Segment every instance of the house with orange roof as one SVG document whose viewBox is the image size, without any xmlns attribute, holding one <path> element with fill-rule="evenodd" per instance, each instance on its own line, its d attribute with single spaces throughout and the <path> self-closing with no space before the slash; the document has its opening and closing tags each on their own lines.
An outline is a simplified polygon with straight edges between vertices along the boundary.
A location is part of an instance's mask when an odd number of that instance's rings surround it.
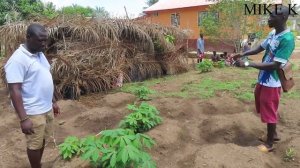
<svg viewBox="0 0 300 168">
<path fill-rule="evenodd" d="M 190 39 L 188 43 L 191 48 L 195 47 L 195 42 L 198 37 L 200 32 L 200 28 L 203 18 L 207 16 L 208 12 L 209 6 L 218 2 L 218 0 L 159 0 L 158 2 L 148 8 L 144 10 L 145 15 L 144 17 L 147 21 L 155 24 L 159 24 L 167 26 L 175 26 L 184 30 L 191 30 Z M 235 46 L 226 44 L 219 44 L 211 46 L 207 43 L 206 48 L 210 50 L 215 50 L 222 49 L 224 52 L 224 48 L 228 52 L 233 52 Z M 273 0 L 273 3 L 278 4 L 282 3 L 282 0 Z M 218 12 L 214 16 L 219 17 Z"/>
</svg>

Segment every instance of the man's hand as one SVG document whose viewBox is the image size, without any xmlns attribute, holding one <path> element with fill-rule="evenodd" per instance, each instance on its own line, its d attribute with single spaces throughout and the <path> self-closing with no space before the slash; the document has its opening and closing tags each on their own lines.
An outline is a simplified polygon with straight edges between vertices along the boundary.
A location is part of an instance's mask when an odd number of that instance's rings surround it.
<svg viewBox="0 0 300 168">
<path fill-rule="evenodd" d="M 52 107 L 53 105 L 53 108 L 54 116 L 57 117 L 60 113 L 60 109 L 57 103 L 55 103 L 57 102 L 53 103 Z"/>
<path fill-rule="evenodd" d="M 29 119 L 26 120 L 20 123 L 21 124 L 21 128 L 23 133 L 29 135 L 34 134 L 33 125 L 32 121 Z"/>
<path fill-rule="evenodd" d="M 235 64 L 236 65 L 239 67 L 245 67 L 245 62 L 241 60 L 237 60 Z"/>
<path fill-rule="evenodd" d="M 242 54 L 240 53 L 236 54 L 232 54 L 230 57 L 234 60 L 236 61 L 237 60 L 242 57 Z"/>
</svg>

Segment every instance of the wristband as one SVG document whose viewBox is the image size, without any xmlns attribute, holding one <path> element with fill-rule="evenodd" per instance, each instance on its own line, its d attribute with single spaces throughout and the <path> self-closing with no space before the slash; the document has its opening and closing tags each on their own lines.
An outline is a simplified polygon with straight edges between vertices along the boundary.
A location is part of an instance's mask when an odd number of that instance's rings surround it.
<svg viewBox="0 0 300 168">
<path fill-rule="evenodd" d="M 26 117 L 20 120 L 20 124 L 21 123 L 29 119 L 29 117 L 27 115 Z"/>
</svg>

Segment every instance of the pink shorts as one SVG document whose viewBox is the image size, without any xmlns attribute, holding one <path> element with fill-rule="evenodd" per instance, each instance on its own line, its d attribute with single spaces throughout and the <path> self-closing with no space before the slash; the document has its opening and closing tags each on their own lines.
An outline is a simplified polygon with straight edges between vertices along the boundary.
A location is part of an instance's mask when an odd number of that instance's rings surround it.
<svg viewBox="0 0 300 168">
<path fill-rule="evenodd" d="M 260 84 L 257 84 L 255 90 L 255 103 L 257 112 L 260 113 L 261 117 L 261 121 L 264 123 L 277 123 L 279 118 L 278 111 L 280 96 L 281 92 L 281 88 L 279 87 L 274 88 L 270 87 L 267 87 Z"/>
<path fill-rule="evenodd" d="M 198 53 L 198 58 L 201 59 L 205 58 L 204 57 L 204 53 L 200 53 L 199 55 Z"/>
</svg>

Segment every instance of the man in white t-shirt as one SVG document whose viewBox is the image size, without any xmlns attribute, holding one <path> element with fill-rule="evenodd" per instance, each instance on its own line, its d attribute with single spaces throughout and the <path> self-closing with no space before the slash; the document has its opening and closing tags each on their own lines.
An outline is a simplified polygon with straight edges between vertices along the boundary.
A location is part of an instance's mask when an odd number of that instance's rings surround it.
<svg viewBox="0 0 300 168">
<path fill-rule="evenodd" d="M 53 114 L 56 116 L 61 112 L 53 97 L 54 89 L 52 76 L 50 72 L 50 66 L 45 56 L 42 51 L 45 49 L 48 36 L 48 34 L 44 26 L 37 24 L 32 24 L 27 27 L 26 40 L 25 44 L 21 44 L 19 48 L 12 55 L 4 66 L 10 95 L 11 97 L 12 103 L 17 113 L 20 120 L 20 124 L 22 131 L 25 135 L 27 142 L 27 153 L 32 168 L 41 168 L 41 160 L 43 153 L 46 138 L 53 135 L 52 129 L 53 119 Z"/>
</svg>

